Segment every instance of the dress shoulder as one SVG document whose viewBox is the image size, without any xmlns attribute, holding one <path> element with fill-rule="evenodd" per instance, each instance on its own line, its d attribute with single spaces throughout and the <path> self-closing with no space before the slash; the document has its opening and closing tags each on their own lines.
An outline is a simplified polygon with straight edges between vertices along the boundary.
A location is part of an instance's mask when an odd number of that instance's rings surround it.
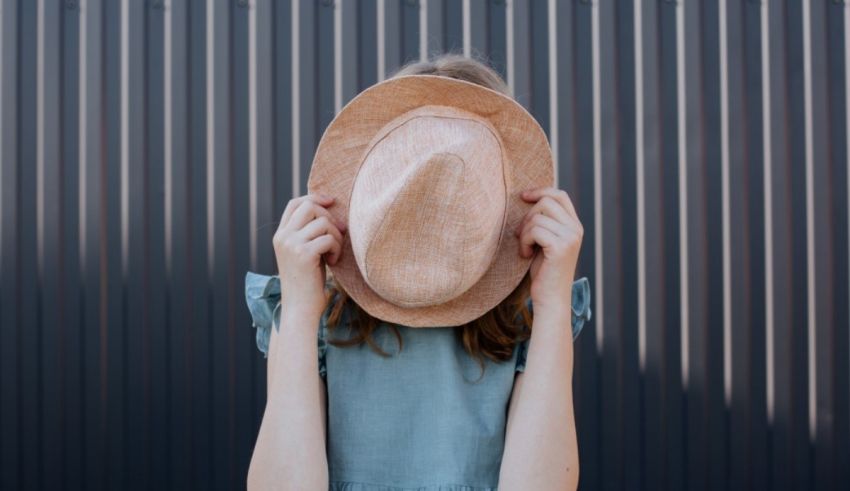
<svg viewBox="0 0 850 491">
<path fill-rule="evenodd" d="M 279 312 L 281 308 L 281 294 L 280 281 L 278 275 L 264 275 L 249 271 L 245 275 L 245 298 L 252 320 L 252 325 L 256 330 L 255 340 L 258 350 L 263 353 L 264 358 L 268 358 L 269 343 L 273 326 L 276 332 L 281 332 L 277 321 L 280 317 Z M 319 363 L 319 374 L 324 378 L 326 374 L 325 356 L 327 347 L 326 338 L 327 331 L 326 326 L 327 312 L 324 312 L 321 318 L 317 336 Z"/>
<path fill-rule="evenodd" d="M 591 302 L 591 292 L 588 277 L 583 277 L 574 281 L 572 288 L 571 305 L 572 314 L 571 317 L 573 339 L 575 340 L 581 332 L 586 322 L 591 319 L 592 313 L 590 306 Z M 517 344 L 517 350 L 516 371 L 523 372 L 525 368 L 527 357 L 528 346 L 530 337 Z M 533 315 L 533 306 L 530 298 L 526 300 L 526 306 Z"/>
</svg>

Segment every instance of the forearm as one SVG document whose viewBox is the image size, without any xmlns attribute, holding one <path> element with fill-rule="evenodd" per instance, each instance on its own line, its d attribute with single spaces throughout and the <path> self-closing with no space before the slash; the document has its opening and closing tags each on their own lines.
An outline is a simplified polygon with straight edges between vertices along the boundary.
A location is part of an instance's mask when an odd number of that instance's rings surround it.
<svg viewBox="0 0 850 491">
<path fill-rule="evenodd" d="M 319 318 L 312 315 L 302 314 L 284 309 L 279 330 L 286 335 L 281 337 L 273 328 L 268 365 L 269 381 L 267 402 L 248 473 L 248 489 L 328 489 L 328 474 L 325 438 L 325 403 L 324 384 L 318 374 L 318 362 L 317 331 L 304 326 L 318 326 Z"/>
<path fill-rule="evenodd" d="M 500 475 L 500 489 L 511 490 L 551 490 L 576 489 L 578 484 L 579 463 L 572 393 L 573 351 L 570 306 L 567 301 L 563 311 L 543 310 L 535 312 L 524 373 L 518 375 L 523 381 L 515 385 L 508 416 L 505 445 Z"/>
</svg>

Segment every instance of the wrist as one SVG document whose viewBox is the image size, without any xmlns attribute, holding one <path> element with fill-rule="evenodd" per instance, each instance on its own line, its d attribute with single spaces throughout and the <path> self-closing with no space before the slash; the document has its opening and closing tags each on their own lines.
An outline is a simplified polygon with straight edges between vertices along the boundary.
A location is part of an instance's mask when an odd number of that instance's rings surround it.
<svg viewBox="0 0 850 491">
<path fill-rule="evenodd" d="M 558 330 L 563 330 L 572 333 L 572 314 L 570 302 L 563 302 L 551 305 L 535 306 L 534 311 L 533 320 L 534 330 L 543 329 L 549 330 L 553 329 Z"/>
<path fill-rule="evenodd" d="M 317 309 L 294 306 L 281 305 L 278 322 L 281 327 L 286 326 L 293 326 L 289 331 L 310 332 L 315 334 L 318 330 L 322 315 L 322 311 Z"/>
</svg>

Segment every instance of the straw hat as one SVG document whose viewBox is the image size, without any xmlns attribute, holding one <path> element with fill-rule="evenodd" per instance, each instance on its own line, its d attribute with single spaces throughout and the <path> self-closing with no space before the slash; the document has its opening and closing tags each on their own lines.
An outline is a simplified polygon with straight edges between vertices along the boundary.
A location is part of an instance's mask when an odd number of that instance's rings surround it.
<svg viewBox="0 0 850 491">
<path fill-rule="evenodd" d="M 391 78 L 367 88 L 343 107 L 324 131 L 314 157 L 307 185 L 309 193 L 324 193 L 336 199 L 327 209 L 333 218 L 348 225 L 338 263 L 328 266 L 339 285 L 369 314 L 381 320 L 410 327 L 449 327 L 473 321 L 503 301 L 518 285 L 533 260 L 521 257 L 515 230 L 532 205 L 519 196 L 524 189 L 554 185 L 554 164 L 546 134 L 535 119 L 515 100 L 499 92 L 474 83 L 437 75 L 407 75 Z"/>
</svg>

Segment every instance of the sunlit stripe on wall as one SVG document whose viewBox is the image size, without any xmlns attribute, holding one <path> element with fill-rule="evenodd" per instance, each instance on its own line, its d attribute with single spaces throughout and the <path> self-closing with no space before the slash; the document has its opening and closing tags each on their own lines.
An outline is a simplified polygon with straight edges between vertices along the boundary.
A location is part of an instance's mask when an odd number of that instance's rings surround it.
<svg viewBox="0 0 850 491">
<path fill-rule="evenodd" d="M 766 407 L 767 423 L 772 425 L 774 417 L 775 393 L 774 295 L 773 282 L 773 241 L 772 176 L 772 133 L 770 100 L 771 96 L 770 85 L 770 47 L 769 24 L 769 2 L 762 2 L 760 23 L 761 33 L 762 105 L 763 147 L 763 190 L 765 252 L 764 264 L 765 270 L 765 343 L 766 365 Z"/>
<path fill-rule="evenodd" d="M 342 78 L 343 74 L 342 65 L 342 6 L 339 1 L 333 6 L 333 22 L 334 26 L 333 43 L 334 51 L 333 55 L 334 59 L 334 109 L 336 115 L 342 107 Z"/>
<path fill-rule="evenodd" d="M 548 26 L 549 86 L 550 134 L 549 138 L 553 156 L 554 166 L 554 179 L 557 188 L 559 181 L 559 161 L 558 102 L 558 71 L 557 56 L 558 52 L 557 39 L 557 0 L 549 0 L 548 5 L 548 14 L 547 18 Z"/>
<path fill-rule="evenodd" d="M 727 408 L 731 406 L 732 372 L 731 349 L 731 262 L 729 192 L 729 126 L 728 83 L 728 50 L 726 0 L 719 0 L 720 83 L 721 143 L 721 185 L 722 245 L 723 308 L 723 366 L 724 400 Z"/>
<path fill-rule="evenodd" d="M 0 67 L 5 66 L 3 37 L 4 39 L 4 4 L 0 1 Z M 3 245 L 4 241 L 3 234 L 3 228 L 0 226 L 0 277 L 2 277 L 3 269 Z M 3 77 L 0 72 L 0 119 L 5 110 L 3 92 Z M 0 186 L 0 217 L 3 217 L 3 185 Z M 0 159 L 2 159 L 4 138 L 1 130 L 0 133 Z M 0 184 L 4 181 L 3 171 L 4 169 L 3 165 L 0 165 Z M 2 118 L 0 120 L 0 128 L 2 128 Z"/>
<path fill-rule="evenodd" d="M 810 6 L 810 0 L 803 0 L 802 9 L 803 39 L 804 105 L 805 143 L 806 206 L 807 264 L 808 330 L 808 399 L 810 440 L 814 443 L 816 436 L 816 404 L 817 400 L 815 344 L 816 340 L 815 311 L 815 290 L 814 221 L 813 144 L 812 85 Z"/>
<path fill-rule="evenodd" d="M 37 225 L 37 272 L 39 285 L 42 281 L 44 270 L 44 210 L 45 206 L 44 195 L 44 177 L 45 157 L 44 153 L 45 139 L 45 110 L 44 106 L 45 88 L 44 74 L 45 70 L 45 55 L 44 50 L 46 38 L 44 21 L 45 13 L 45 0 L 38 0 L 37 7 L 37 58 L 36 62 L 37 78 L 37 96 L 36 165 L 36 215 Z"/>
<path fill-rule="evenodd" d="M 428 57 L 428 0 L 419 0 L 419 37 L 420 61 L 426 61 Z"/>
<path fill-rule="evenodd" d="M 164 189 L 165 254 L 166 274 L 170 280 L 172 271 L 173 221 L 173 152 L 172 129 L 173 120 L 172 101 L 172 13 L 173 5 L 168 5 L 163 11 L 164 32 L 163 37 L 163 86 L 164 108 L 163 114 L 164 174 Z"/>
<path fill-rule="evenodd" d="M 121 6 L 121 49 L 120 72 L 120 112 L 121 126 L 120 133 L 121 137 L 120 152 L 121 171 L 120 177 L 121 222 L 122 270 L 122 279 L 127 280 L 129 237 L 129 6 L 129 0 L 123 0 Z"/>
<path fill-rule="evenodd" d="M 207 207 L 207 249 L 208 276 L 211 281 L 214 273 L 215 235 L 214 207 L 215 201 L 215 103 L 214 62 L 215 58 L 214 51 L 214 43 L 215 1 L 206 3 L 206 104 L 207 123 L 206 134 L 207 157 L 206 161 Z"/>
<path fill-rule="evenodd" d="M 507 82 L 511 96 L 514 97 L 515 93 L 515 62 L 514 58 L 515 54 L 514 35 L 514 0 L 508 0 L 505 5 L 506 29 L 506 64 Z"/>
<path fill-rule="evenodd" d="M 639 368 L 641 373 L 645 372 L 646 354 L 646 244 L 645 221 L 645 170 L 643 85 L 644 69 L 643 65 L 642 22 L 642 0 L 634 0 L 634 45 L 635 67 L 635 103 L 636 179 L 637 214 L 638 292 L 638 340 Z"/>
<path fill-rule="evenodd" d="M 679 203 L 680 302 L 680 341 L 681 375 L 682 387 L 686 390 L 689 384 L 689 339 L 690 331 L 689 318 L 689 269 L 688 228 L 687 157 L 688 146 L 687 131 L 687 118 L 685 56 L 686 40 L 684 30 L 684 18 L 686 2 L 677 2 L 676 7 L 676 65 L 677 99 L 678 157 L 678 165 L 679 179 L 678 183 Z"/>
<path fill-rule="evenodd" d="M 249 138 L 249 231 L 249 260 L 252 267 L 257 267 L 257 245 L 258 239 L 257 234 L 258 226 L 257 193 L 258 185 L 257 181 L 258 155 L 257 127 L 258 125 L 257 96 L 259 89 L 257 81 L 257 11 L 260 7 L 258 2 L 254 2 L 250 7 L 248 13 L 248 68 L 249 88 L 248 92 L 249 102 L 248 110 Z"/>
<path fill-rule="evenodd" d="M 300 79 L 300 46 L 299 39 L 300 33 L 299 28 L 300 24 L 299 19 L 300 14 L 298 1 L 292 1 L 291 6 L 291 59 L 292 63 L 291 78 L 292 91 L 291 96 L 291 101 L 292 111 L 291 115 L 292 137 L 292 163 L 291 167 L 292 175 L 292 196 L 296 197 L 300 195 Z"/>
<path fill-rule="evenodd" d="M 844 14 L 845 70 L 845 99 L 846 105 L 845 109 L 846 125 L 846 132 L 845 145 L 850 145 L 850 9 L 844 8 Z M 850 210 L 850 148 L 846 150 L 847 160 L 847 194 L 848 200 L 846 209 Z M 850 239 L 850 213 L 848 213 L 848 220 L 847 227 L 848 239 Z M 850 240 L 848 240 L 848 257 L 850 257 Z M 850 295 L 848 297 L 846 306 L 850 306 Z M 848 278 L 850 278 L 850 264 L 848 264 Z M 850 353 L 850 344 L 848 346 L 848 353 Z M 850 435 L 846 435 L 849 439 Z"/>
<path fill-rule="evenodd" d="M 471 55 L 471 17 L 470 19 L 471 11 L 470 0 L 462 0 L 462 25 L 463 53 L 466 57 Z"/>
<path fill-rule="evenodd" d="M 376 26 L 377 34 L 376 38 L 377 44 L 377 81 L 379 82 L 384 80 L 386 69 L 385 33 L 385 0 L 378 0 L 376 10 Z"/>
<path fill-rule="evenodd" d="M 599 2 L 593 2 L 591 13 L 592 49 L 593 105 L 593 125 L 594 135 L 593 139 L 594 157 L 593 167 L 594 191 L 594 225 L 595 257 L 595 302 L 597 306 L 595 310 L 596 319 L 595 328 L 598 354 L 602 354 L 604 335 L 604 309 L 603 286 L 602 208 L 601 189 L 601 128 L 600 57 Z"/>
</svg>

